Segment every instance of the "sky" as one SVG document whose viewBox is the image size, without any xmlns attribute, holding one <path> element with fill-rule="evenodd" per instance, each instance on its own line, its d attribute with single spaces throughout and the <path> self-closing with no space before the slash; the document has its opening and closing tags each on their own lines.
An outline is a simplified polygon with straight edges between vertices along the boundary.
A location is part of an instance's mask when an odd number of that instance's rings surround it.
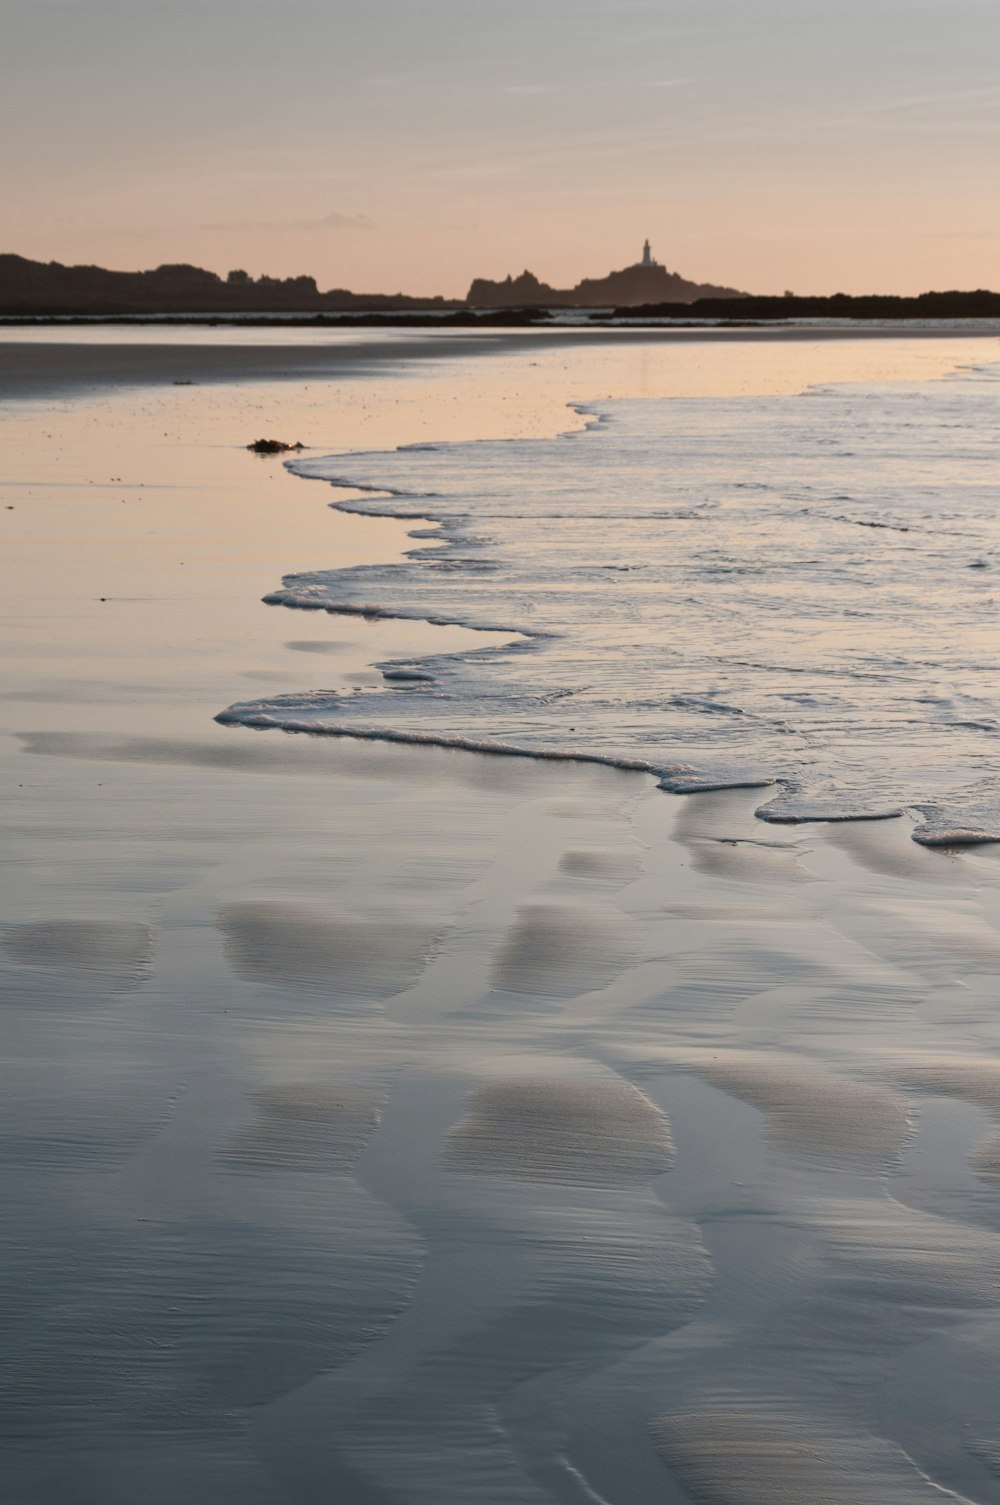
<svg viewBox="0 0 1000 1505">
<path fill-rule="evenodd" d="M 309 273 L 325 288 L 463 296 L 473 276 L 501 277 L 527 268 L 558 287 L 635 262 L 648 235 L 658 260 L 687 276 L 763 293 L 901 292 L 1000 285 L 1000 0 L 350 0 L 0 0 L 0 249 L 39 259 L 136 269 L 174 261 L 281 276 Z"/>
</svg>

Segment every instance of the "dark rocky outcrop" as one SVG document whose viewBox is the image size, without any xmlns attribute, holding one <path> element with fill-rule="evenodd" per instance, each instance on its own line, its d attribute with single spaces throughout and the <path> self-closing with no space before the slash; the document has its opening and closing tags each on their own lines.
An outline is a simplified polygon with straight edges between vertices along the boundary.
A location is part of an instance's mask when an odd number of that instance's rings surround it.
<svg viewBox="0 0 1000 1505">
<path fill-rule="evenodd" d="M 339 289 L 320 293 L 314 278 L 306 276 L 278 279 L 263 277 L 255 279 L 242 271 L 231 272 L 225 280 L 209 270 L 185 264 L 168 264 L 145 272 L 120 272 L 93 266 L 66 266 L 57 262 L 41 263 L 11 253 L 0 255 L 0 316 L 189 314 L 298 313 L 374 310 L 389 311 L 422 308 L 444 311 L 463 307 L 461 301 L 398 295 L 358 294 Z"/>
<path fill-rule="evenodd" d="M 597 308 L 671 302 L 686 304 L 708 297 L 738 299 L 745 296 L 735 289 L 693 282 L 660 265 L 639 263 L 601 278 L 584 279 L 571 289 L 556 289 L 540 281 L 529 271 L 498 282 L 480 278 L 473 281 L 468 294 L 468 305 L 479 308 L 556 307 Z"/>
</svg>

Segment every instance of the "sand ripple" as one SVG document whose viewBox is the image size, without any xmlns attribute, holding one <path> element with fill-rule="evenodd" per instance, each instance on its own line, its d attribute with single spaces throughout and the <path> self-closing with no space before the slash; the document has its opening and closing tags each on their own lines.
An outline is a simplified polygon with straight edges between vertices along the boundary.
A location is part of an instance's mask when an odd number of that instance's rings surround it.
<svg viewBox="0 0 1000 1505">
<path fill-rule="evenodd" d="M 931 1306 L 984 1307 L 1000 1305 L 1000 1235 L 953 1219 L 918 1211 L 887 1197 L 876 1202 L 860 1199 L 831 1199 L 810 1220 L 823 1232 L 834 1261 L 838 1278 L 848 1282 L 861 1292 L 902 1303 Z"/>
<path fill-rule="evenodd" d="M 958 1098 L 984 1110 L 1000 1126 L 1000 1061 L 970 1057 L 952 1057 L 908 1066 L 896 1072 L 899 1081 L 931 1094 Z M 1000 1177 L 1000 1134 L 978 1147 L 970 1162 L 979 1174 L 985 1177 Z"/>
<path fill-rule="evenodd" d="M 567 876 L 587 880 L 624 884 L 633 880 L 641 874 L 642 866 L 637 854 L 626 849 L 608 848 L 580 848 L 565 852 L 559 864 L 560 872 Z"/>
<path fill-rule="evenodd" d="M 907 1103 L 900 1095 L 884 1087 L 859 1082 L 820 1070 L 802 1062 L 736 1051 L 718 1051 L 689 1059 L 693 1071 L 716 1087 L 764 1111 L 769 1137 L 784 1147 L 802 1154 L 883 1160 L 899 1155 L 910 1132 Z"/>
<path fill-rule="evenodd" d="M 906 1454 L 889 1443 L 866 1434 L 847 1432 L 824 1422 L 814 1422 L 793 1414 L 763 1414 L 739 1411 L 703 1412 L 663 1416 L 654 1423 L 653 1434 L 660 1455 L 698 1505 L 877 1505 L 915 1505 L 919 1501 L 940 1501 L 943 1493 L 917 1471 Z"/>
<path fill-rule="evenodd" d="M 672 1152 L 667 1118 L 635 1087 L 621 1079 L 610 1077 L 583 1081 L 534 1078 L 501 1081 L 482 1086 L 471 1095 L 468 1116 L 449 1133 L 446 1154 L 447 1164 L 454 1170 L 527 1179 L 601 1186 L 656 1176 L 671 1168 Z"/>
<path fill-rule="evenodd" d="M 89 919 L 39 921 L 12 927 L 0 941 L 4 954 L 17 965 L 52 969 L 98 980 L 118 990 L 138 985 L 152 958 L 153 938 L 151 930 L 143 924 Z"/>
<path fill-rule="evenodd" d="M 595 905 L 536 903 L 523 906 L 493 960 L 493 984 L 502 991 L 565 998 L 605 987 L 638 958 L 638 931 L 633 922 L 616 910 Z"/>
<path fill-rule="evenodd" d="M 218 916 L 231 966 L 241 978 L 255 983 L 333 988 L 352 994 L 389 996 L 414 982 L 437 935 L 430 926 L 411 922 L 354 919 L 287 902 L 247 901 L 226 906 Z"/>
<path fill-rule="evenodd" d="M 313 1084 L 293 1084 L 267 1088 L 257 1094 L 258 1118 L 232 1141 L 226 1157 L 232 1163 L 260 1169 L 339 1172 L 350 1172 L 377 1126 L 382 1099 L 377 1094 Z"/>
</svg>

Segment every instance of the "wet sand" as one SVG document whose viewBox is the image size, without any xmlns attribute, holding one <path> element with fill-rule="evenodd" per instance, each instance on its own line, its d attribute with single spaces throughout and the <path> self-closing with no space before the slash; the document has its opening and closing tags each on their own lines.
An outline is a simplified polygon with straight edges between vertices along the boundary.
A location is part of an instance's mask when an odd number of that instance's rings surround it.
<svg viewBox="0 0 1000 1505">
<path fill-rule="evenodd" d="M 508 358 L 515 362 L 519 383 L 529 380 L 532 362 L 551 368 L 554 356 L 595 374 L 612 372 L 620 396 L 623 377 L 631 395 L 731 395 L 799 390 L 816 381 L 904 380 L 949 370 L 964 361 L 987 359 L 1000 348 L 1000 335 L 992 323 L 949 326 L 945 321 L 916 330 L 903 324 L 886 328 L 781 326 L 770 328 L 570 328 L 476 331 L 366 330 L 329 331 L 247 328 L 234 324 L 209 331 L 197 326 L 0 326 L 0 401 L 174 385 L 335 381 L 383 377 L 453 362 Z M 436 438 L 491 437 L 489 428 L 472 433 L 446 432 L 437 426 Z M 408 442 L 397 434 L 389 443 Z"/>
<path fill-rule="evenodd" d="M 122 376 L 88 353 L 94 388 L 2 409 L 8 668 L 0 705 L 9 800 L 0 956 L 3 1360 L 0 1373 L 5 1496 L 17 1505 L 223 1502 L 245 1505 L 466 1505 L 502 1501 L 691 1505 L 999 1499 L 1000 1204 L 998 1197 L 1000 891 L 994 851 L 930 852 L 911 843 L 908 824 L 761 827 L 753 790 L 677 798 L 624 770 L 221 728 L 211 717 L 250 686 L 377 685 L 383 665 L 469 642 L 462 629 L 291 613 L 259 602 L 286 569 L 400 557 L 418 526 L 333 512 L 323 491 L 241 448 L 261 431 L 331 449 L 565 429 L 593 354 L 558 347 L 403 362 L 335 378 L 258 375 L 174 389 L 148 351 L 149 386 L 98 387 Z M 797 345 L 786 366 L 760 345 L 742 363 L 693 348 L 683 369 L 632 345 L 600 367 L 602 388 L 627 396 L 706 384 L 873 378 L 977 357 L 971 341 Z M 52 345 L 48 391 L 66 377 Z"/>
</svg>

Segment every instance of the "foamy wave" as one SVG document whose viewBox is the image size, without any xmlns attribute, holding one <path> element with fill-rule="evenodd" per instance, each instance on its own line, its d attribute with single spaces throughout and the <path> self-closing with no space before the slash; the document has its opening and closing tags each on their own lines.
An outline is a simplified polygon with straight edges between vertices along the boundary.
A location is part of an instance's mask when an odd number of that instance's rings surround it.
<svg viewBox="0 0 1000 1505">
<path fill-rule="evenodd" d="M 736 788 L 765 787 L 775 781 L 769 776 L 744 770 L 699 768 L 688 764 L 660 765 L 644 760 L 569 749 L 543 747 L 535 748 L 521 747 L 493 738 L 477 738 L 384 727 L 341 725 L 324 718 L 331 697 L 309 695 L 238 703 L 214 717 L 222 725 L 240 725 L 254 729 L 436 747 L 469 752 L 553 762 L 571 762 L 617 768 L 652 775 L 663 790 L 676 793 L 691 793 Z"/>
<path fill-rule="evenodd" d="M 1000 836 L 1000 809 L 984 794 L 1000 775 L 994 700 L 993 627 L 1000 591 L 982 561 L 1000 556 L 993 453 L 1000 392 L 993 368 L 950 383 L 813 390 L 806 398 L 634 401 L 590 409 L 591 425 L 553 440 L 415 446 L 388 453 L 295 460 L 294 472 L 354 491 L 333 505 L 353 512 L 419 521 L 412 537 L 432 540 L 399 564 L 293 574 L 265 599 L 271 604 L 348 615 L 413 619 L 517 636 L 514 642 L 424 660 L 369 694 L 279 698 L 234 706 L 219 719 L 233 723 L 609 765 L 650 773 L 668 791 L 782 784 L 784 791 L 758 813 L 775 822 L 889 819 L 916 805 L 926 813 L 916 838 L 932 846 L 993 840 Z"/>
</svg>

